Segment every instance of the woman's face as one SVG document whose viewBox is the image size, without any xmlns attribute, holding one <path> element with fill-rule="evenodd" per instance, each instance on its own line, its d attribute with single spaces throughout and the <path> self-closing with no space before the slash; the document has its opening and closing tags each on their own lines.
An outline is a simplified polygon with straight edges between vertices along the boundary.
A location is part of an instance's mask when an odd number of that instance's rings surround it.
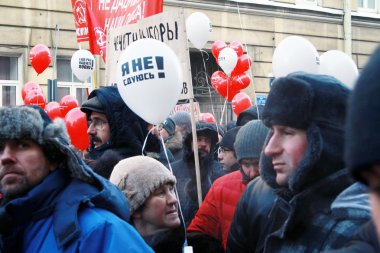
<svg viewBox="0 0 380 253">
<path fill-rule="evenodd" d="M 153 234 L 157 231 L 161 231 L 178 227 L 180 224 L 180 220 L 178 214 L 178 202 L 174 192 L 174 188 L 172 184 L 167 184 L 156 190 L 148 199 L 147 199 L 143 208 L 141 211 L 137 211 L 140 219 L 143 224 L 144 222 L 145 228 L 149 230 L 148 234 Z"/>
</svg>

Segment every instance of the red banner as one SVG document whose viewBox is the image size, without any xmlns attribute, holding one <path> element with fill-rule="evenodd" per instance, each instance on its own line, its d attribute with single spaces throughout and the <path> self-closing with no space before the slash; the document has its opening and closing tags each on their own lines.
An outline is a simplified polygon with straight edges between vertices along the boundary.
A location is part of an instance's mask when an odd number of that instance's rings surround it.
<svg viewBox="0 0 380 253">
<path fill-rule="evenodd" d="M 94 16 L 106 35 L 108 29 L 118 27 L 137 22 L 137 21 L 155 14 L 163 12 L 163 0 L 71 0 L 76 27 L 77 41 L 80 42 L 89 40 L 89 28 L 87 20 L 88 15 L 86 9 L 86 4 L 90 5 Z"/>
<path fill-rule="evenodd" d="M 90 51 L 95 55 L 101 55 L 104 61 L 105 63 L 106 61 L 106 50 L 107 42 L 106 35 L 103 28 L 100 25 L 91 9 L 86 5 L 87 18 L 88 30 L 88 34 Z"/>
</svg>

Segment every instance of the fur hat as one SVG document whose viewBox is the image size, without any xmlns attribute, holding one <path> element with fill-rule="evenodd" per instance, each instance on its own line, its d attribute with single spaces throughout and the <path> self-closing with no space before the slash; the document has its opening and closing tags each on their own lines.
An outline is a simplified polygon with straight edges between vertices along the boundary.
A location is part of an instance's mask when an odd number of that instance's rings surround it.
<svg viewBox="0 0 380 253">
<path fill-rule="evenodd" d="M 239 162 L 243 159 L 259 158 L 261 153 L 264 142 L 269 130 L 262 122 L 261 120 L 251 120 L 241 127 L 238 133 L 237 133 L 234 145 L 237 159 Z"/>
<path fill-rule="evenodd" d="M 125 195 L 128 198 L 130 206 L 130 211 L 131 215 L 142 206 L 153 192 L 168 183 L 175 185 L 176 179 L 174 175 L 160 162 L 150 157 L 144 156 L 135 156 L 133 157 L 127 158 L 120 161 L 113 170 L 110 177 L 110 181 L 118 187 Z"/>
<path fill-rule="evenodd" d="M 53 123 L 44 110 L 37 106 L 14 106 L 12 107 L 4 107 L 0 108 L 0 142 L 11 139 L 29 139 L 34 141 L 40 145 L 48 159 L 51 161 L 65 162 L 72 175 L 70 176 L 92 183 L 93 179 L 92 173 L 89 173 L 89 169 L 70 147 L 70 140 L 66 130 L 65 124 L 63 120 L 58 118 Z"/>
<path fill-rule="evenodd" d="M 346 114 L 346 105 L 350 90 L 335 78 L 330 76 L 309 74 L 302 72 L 289 74 L 288 76 L 275 79 L 265 105 L 262 116 L 262 120 L 266 126 L 281 125 L 306 130 L 308 145 L 303 158 L 295 174 L 290 177 L 288 182 L 289 188 L 292 192 L 297 192 L 307 185 L 309 185 L 338 171 L 344 168 L 343 154 L 344 138 L 344 129 Z M 263 155 L 260 162 L 261 176 L 272 188 L 278 187 L 275 179 L 276 175 L 270 158 Z M 271 133 L 267 139 L 271 138 Z"/>
<path fill-rule="evenodd" d="M 369 168 L 373 164 L 380 162 L 380 130 L 380 101 L 378 97 L 380 93 L 380 87 L 379 83 L 380 77 L 380 46 L 374 53 L 365 67 L 362 71 L 351 96 L 349 101 L 346 131 L 345 160 L 348 167 L 356 178 L 364 182 L 360 175 L 361 170 Z"/>
<path fill-rule="evenodd" d="M 237 134 L 241 127 L 234 127 L 226 132 L 222 139 L 220 143 L 220 147 L 224 147 L 230 150 L 234 151 L 234 144 L 236 137 Z"/>
<path fill-rule="evenodd" d="M 162 123 L 162 127 L 167 131 L 170 136 L 174 135 L 175 133 L 175 125 L 174 121 L 170 118 L 168 118 Z"/>
<path fill-rule="evenodd" d="M 183 128 L 188 132 L 190 132 L 192 131 L 191 122 L 191 118 L 190 114 L 184 111 L 178 111 L 172 115 L 171 118 L 174 122 L 176 126 L 177 125 Z"/>
</svg>

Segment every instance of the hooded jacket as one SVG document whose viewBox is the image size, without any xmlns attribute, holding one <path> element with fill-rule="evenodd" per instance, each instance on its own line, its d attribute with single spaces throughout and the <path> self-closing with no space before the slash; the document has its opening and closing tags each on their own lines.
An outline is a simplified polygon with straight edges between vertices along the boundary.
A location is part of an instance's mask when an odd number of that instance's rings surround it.
<svg viewBox="0 0 380 253">
<path fill-rule="evenodd" d="M 121 244 L 126 252 L 152 252 L 135 230 L 127 222 L 129 218 L 129 211 L 128 202 L 120 191 L 109 182 L 96 174 L 80 159 L 70 147 L 70 142 L 63 121 L 59 119 L 53 122 L 41 108 L 20 106 L 0 109 L 0 140 L 21 139 L 27 139 L 35 141 L 44 151 L 47 158 L 58 163 L 57 168 L 31 189 L 25 195 L 9 200 L 2 199 L 0 207 L 0 232 L 3 252 L 120 252 Z M 129 244 L 125 244 L 125 238 L 129 240 Z"/>
<path fill-rule="evenodd" d="M 332 205 L 339 195 L 353 184 L 353 180 L 344 165 L 343 157 L 344 129 L 346 109 L 346 102 L 350 91 L 336 79 L 331 77 L 301 73 L 296 73 L 275 80 L 263 112 L 263 122 L 269 127 L 276 125 L 282 125 L 305 130 L 308 142 L 303 158 L 293 174 L 289 178 L 287 186 L 279 186 L 276 181 L 276 173 L 273 167 L 271 158 L 263 154 L 260 160 L 260 172 L 262 179 L 275 193 L 277 197 L 270 209 L 268 218 L 264 220 L 265 224 L 262 228 L 251 241 L 258 244 L 251 246 L 258 252 L 318 252 L 329 249 L 338 248 L 354 235 L 359 226 L 370 218 L 368 202 L 359 202 L 354 209 L 343 205 L 336 213 Z M 358 189 L 351 189 L 344 193 L 352 198 L 356 195 L 363 194 L 368 199 L 365 189 L 359 187 Z M 231 242 L 230 252 L 248 252 L 245 250 L 240 251 L 231 244 L 239 245 L 239 234 L 230 235 L 235 244 Z M 257 193 L 251 192 L 253 196 L 260 198 Z M 267 139 L 267 143 L 272 136 L 270 132 Z M 245 224 L 253 224 L 249 222 Z"/>
<path fill-rule="evenodd" d="M 196 179 L 195 170 L 194 155 L 192 147 L 192 132 L 186 136 L 184 143 L 184 150 L 182 159 L 175 162 L 172 165 L 173 174 L 176 176 L 179 201 L 186 226 L 190 223 L 199 207 L 198 204 Z M 201 186 L 202 190 L 202 200 L 205 197 L 213 182 L 218 178 L 224 174 L 223 170 L 221 165 L 213 159 L 213 151 L 218 140 L 217 133 L 215 126 L 207 122 L 197 122 L 196 127 L 198 136 L 202 135 L 211 137 L 211 151 L 207 158 L 200 159 Z"/>
<path fill-rule="evenodd" d="M 92 91 L 88 98 L 89 99 L 95 96 L 97 97 L 103 108 L 110 127 L 111 136 L 108 142 L 99 147 L 95 148 L 92 142 L 90 143 L 89 152 L 89 159 L 99 159 L 106 150 L 112 150 L 119 154 L 123 158 L 125 158 L 137 155 L 141 155 L 144 141 L 147 134 L 147 123 L 132 111 L 125 103 L 122 99 L 116 87 L 108 86 Z"/>
</svg>

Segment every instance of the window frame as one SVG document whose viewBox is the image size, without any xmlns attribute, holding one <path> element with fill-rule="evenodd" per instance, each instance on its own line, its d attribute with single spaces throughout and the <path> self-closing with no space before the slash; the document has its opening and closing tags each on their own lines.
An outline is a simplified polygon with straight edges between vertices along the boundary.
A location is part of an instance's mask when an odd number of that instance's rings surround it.
<svg viewBox="0 0 380 253">
<path fill-rule="evenodd" d="M 23 60 L 22 55 L 18 54 L 12 54 L 0 53 L 1 58 L 2 57 L 7 57 L 11 58 L 12 57 L 17 58 L 17 80 L 0 80 L 0 106 L 5 106 L 3 103 L 3 99 L 2 88 L 5 86 L 15 87 L 16 89 L 15 93 L 16 97 L 15 100 L 16 105 L 20 105 L 24 103 L 23 102 L 21 93 L 23 82 L 22 84 L 23 76 Z"/>
</svg>

